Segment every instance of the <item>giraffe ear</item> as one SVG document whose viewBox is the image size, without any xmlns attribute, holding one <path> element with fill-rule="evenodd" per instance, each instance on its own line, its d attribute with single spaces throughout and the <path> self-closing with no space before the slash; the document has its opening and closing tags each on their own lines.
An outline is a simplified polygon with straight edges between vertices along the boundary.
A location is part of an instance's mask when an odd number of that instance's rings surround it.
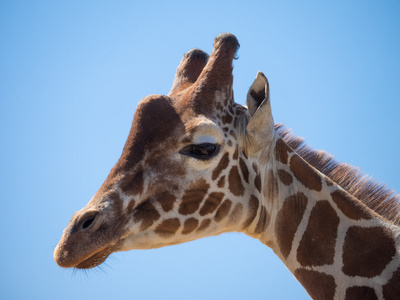
<svg viewBox="0 0 400 300">
<path fill-rule="evenodd" d="M 269 91 L 269 84 L 265 75 L 260 70 L 257 74 L 256 78 L 249 90 L 247 96 L 247 104 L 249 117 L 249 121 L 247 125 L 247 131 L 249 140 L 253 149 L 257 151 L 266 146 L 264 144 L 272 141 L 274 132 L 274 123 L 271 110 Z"/>
</svg>

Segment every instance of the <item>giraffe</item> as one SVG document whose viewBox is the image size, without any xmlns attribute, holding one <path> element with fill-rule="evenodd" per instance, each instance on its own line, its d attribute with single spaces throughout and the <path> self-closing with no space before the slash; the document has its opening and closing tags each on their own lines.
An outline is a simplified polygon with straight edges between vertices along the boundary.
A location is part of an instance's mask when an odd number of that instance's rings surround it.
<svg viewBox="0 0 400 300">
<path fill-rule="evenodd" d="M 54 251 L 54 259 L 60 267 L 86 269 L 100 265 L 113 252 L 169 246 L 231 231 L 242 232 L 270 247 L 314 299 L 398 299 L 400 295 L 400 207 L 398 195 L 364 176 L 354 167 L 336 162 L 330 154 L 313 150 L 281 125 L 274 123 L 271 110 L 269 84 L 265 75 L 259 71 L 249 90 L 246 108 L 234 102 L 232 87 L 232 62 L 240 45 L 234 35 L 225 33 L 217 36 L 210 56 L 198 49 L 193 49 L 182 56 L 169 95 L 150 95 L 140 101 L 135 111 L 131 128 L 121 156 L 100 188 L 85 207 L 73 215 Z"/>
</svg>

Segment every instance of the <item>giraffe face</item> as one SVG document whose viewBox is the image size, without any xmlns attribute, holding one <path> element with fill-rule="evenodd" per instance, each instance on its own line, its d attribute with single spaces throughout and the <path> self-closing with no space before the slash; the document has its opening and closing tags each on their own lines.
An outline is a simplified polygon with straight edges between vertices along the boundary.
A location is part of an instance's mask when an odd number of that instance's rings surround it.
<svg viewBox="0 0 400 300">
<path fill-rule="evenodd" d="M 232 61 L 238 45 L 236 38 L 231 35 L 223 35 L 216 38 L 213 52 L 210 58 L 200 50 L 191 50 L 185 55 L 177 70 L 173 86 L 168 96 L 153 95 L 145 98 L 139 103 L 133 118 L 132 127 L 120 158 L 99 190 L 87 205 L 73 216 L 54 252 L 55 261 L 62 267 L 91 268 L 101 264 L 113 252 L 134 249 L 156 248 L 180 243 L 228 231 L 241 231 L 253 221 L 259 203 L 254 193 L 259 193 L 252 183 L 257 180 L 256 167 L 247 166 L 244 152 L 240 150 L 240 128 L 247 116 L 246 109 L 234 103 L 232 89 Z M 249 219 L 243 199 L 252 203 Z"/>
</svg>

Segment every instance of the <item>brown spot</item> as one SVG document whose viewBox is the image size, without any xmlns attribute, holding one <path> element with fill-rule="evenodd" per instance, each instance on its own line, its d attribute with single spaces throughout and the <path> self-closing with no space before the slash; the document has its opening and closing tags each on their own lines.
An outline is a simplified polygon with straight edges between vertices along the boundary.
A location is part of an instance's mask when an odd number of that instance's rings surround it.
<svg viewBox="0 0 400 300">
<path fill-rule="evenodd" d="M 264 232 L 268 226 L 270 219 L 270 217 L 264 206 L 261 206 L 258 222 L 254 231 L 254 233 L 258 234 Z"/>
<path fill-rule="evenodd" d="M 185 220 L 184 225 L 184 227 L 182 231 L 182 234 L 188 234 L 194 231 L 197 227 L 199 223 L 197 219 L 193 218 L 188 218 L 190 219 Z"/>
<path fill-rule="evenodd" d="M 283 169 L 279 169 L 278 171 L 278 175 L 281 182 L 286 185 L 288 186 L 289 185 L 293 182 L 293 178 L 291 174 L 290 174 L 284 170 Z"/>
<path fill-rule="evenodd" d="M 215 181 L 223 170 L 228 166 L 229 162 L 229 153 L 225 153 L 221 159 L 217 167 L 213 170 L 212 175 L 212 180 Z"/>
<path fill-rule="evenodd" d="M 209 224 L 210 226 L 211 221 L 208 217 L 207 219 L 204 219 L 200 224 L 199 229 L 198 227 L 197 231 L 203 231 L 208 228 Z"/>
<path fill-rule="evenodd" d="M 241 203 L 237 203 L 234 208 L 232 212 L 229 217 L 229 222 L 233 224 L 237 222 L 241 217 L 243 213 L 243 205 Z"/>
<path fill-rule="evenodd" d="M 242 158 L 240 158 L 239 163 L 240 169 L 243 177 L 246 182 L 249 183 L 249 171 L 245 162 Z"/>
<path fill-rule="evenodd" d="M 173 209 L 173 206 L 175 202 L 176 198 L 171 194 L 167 191 L 164 191 L 156 196 L 155 201 L 157 201 L 162 207 L 165 213 Z"/>
<path fill-rule="evenodd" d="M 288 156 L 289 153 L 293 152 L 293 151 L 282 139 L 278 139 L 275 146 L 275 155 L 276 159 L 284 164 L 287 164 Z"/>
<path fill-rule="evenodd" d="M 260 193 L 261 191 L 261 178 L 259 173 L 257 173 L 257 174 L 254 181 L 255 186 Z"/>
<path fill-rule="evenodd" d="M 346 291 L 345 299 L 354 299 L 373 300 L 378 299 L 374 289 L 370 287 L 364 286 L 352 286 L 354 287 L 349 287 Z"/>
<path fill-rule="evenodd" d="M 217 185 L 219 188 L 223 188 L 225 185 L 225 175 L 221 177 L 217 184 Z"/>
<path fill-rule="evenodd" d="M 226 112 L 224 116 L 223 115 L 222 120 L 223 124 L 229 124 L 231 123 L 233 119 L 231 115 L 227 112 Z"/>
<path fill-rule="evenodd" d="M 239 174 L 237 166 L 233 166 L 230 171 L 229 174 L 228 180 L 229 184 L 229 188 L 233 195 L 234 194 L 236 196 L 242 196 L 244 193 L 244 186 L 243 186 L 241 178 Z"/>
<path fill-rule="evenodd" d="M 230 139 L 227 143 L 228 146 L 231 147 L 233 146 L 233 144 L 231 140 Z"/>
<path fill-rule="evenodd" d="M 371 213 L 369 212 L 368 211 L 366 207 L 364 207 L 353 198 L 345 192 L 341 190 L 337 190 L 331 194 L 333 201 L 336 203 L 338 207 L 348 218 L 356 220 L 365 219 L 371 219 Z"/>
<path fill-rule="evenodd" d="M 173 219 L 169 219 L 165 220 L 160 224 L 156 227 L 155 232 L 159 235 L 166 238 L 171 236 L 174 235 L 179 228 L 180 226 L 180 222 L 178 218 L 171 218 Z"/>
<path fill-rule="evenodd" d="M 296 232 L 299 225 L 303 217 L 304 212 L 307 206 L 308 199 L 303 193 L 299 192 L 297 194 L 290 196 L 286 199 L 277 215 L 277 218 L 275 224 L 275 229 L 277 237 L 278 246 L 281 252 L 285 259 L 289 254 L 292 247 L 292 243 Z"/>
<path fill-rule="evenodd" d="M 238 148 L 237 146 L 233 155 L 233 160 L 237 160 L 238 158 Z"/>
<path fill-rule="evenodd" d="M 250 226 L 253 221 L 255 218 L 256 217 L 259 205 L 259 201 L 258 198 L 253 195 L 250 198 L 248 205 L 248 215 L 246 220 L 244 221 L 243 226 L 242 228 L 245 229 Z"/>
<path fill-rule="evenodd" d="M 183 215 L 186 215 L 191 214 L 198 210 L 200 204 L 204 198 L 207 193 L 210 186 L 209 185 L 204 179 L 200 179 L 190 185 L 183 195 L 181 203 L 179 207 L 179 213 Z"/>
<path fill-rule="evenodd" d="M 230 134 L 235 140 L 237 140 L 237 136 L 233 130 L 232 131 L 231 129 Z"/>
<path fill-rule="evenodd" d="M 332 264 L 334 260 L 335 248 L 338 226 L 340 221 L 335 211 L 327 200 L 317 202 L 311 212 L 306 230 L 300 242 L 297 254 L 298 262 L 303 266 L 321 266 L 327 264 Z"/>
<path fill-rule="evenodd" d="M 224 193 L 218 192 L 212 192 L 207 198 L 200 210 L 199 214 L 202 216 L 209 214 L 215 211 L 222 201 L 223 197 L 224 197 Z"/>
<path fill-rule="evenodd" d="M 120 187 L 125 194 L 130 195 L 136 195 L 142 193 L 144 185 L 143 170 L 139 170 L 138 172 L 135 172 L 125 177 L 122 182 L 120 186 Z"/>
<path fill-rule="evenodd" d="M 336 285 L 333 276 L 315 271 L 303 269 L 297 269 L 294 273 L 294 275 L 297 279 L 303 286 L 311 297 L 313 299 L 325 299 L 323 300 L 333 299 L 335 293 Z"/>
<path fill-rule="evenodd" d="M 383 287 L 383 295 L 385 299 L 396 299 L 400 294 L 400 266 L 394 273 L 392 276 L 392 277 Z"/>
<path fill-rule="evenodd" d="M 343 272 L 350 276 L 357 276 L 370 277 L 378 276 L 392 259 L 396 252 L 395 244 L 390 230 L 382 227 L 362 228 L 354 226 L 348 229 L 345 239 L 343 249 Z"/>
<path fill-rule="evenodd" d="M 154 222 L 160 218 L 160 214 L 159 213 L 154 206 L 150 201 L 146 201 L 140 205 L 133 211 L 133 215 L 136 222 L 141 222 L 140 229 L 142 231 L 146 229 L 151 226 Z"/>
<path fill-rule="evenodd" d="M 322 183 L 320 175 L 306 162 L 298 155 L 293 155 L 290 160 L 290 167 L 293 172 L 295 177 L 306 187 L 313 190 L 320 191 L 322 188 Z"/>
<path fill-rule="evenodd" d="M 132 198 L 129 203 L 127 207 L 128 214 L 131 214 L 133 209 L 134 209 L 136 203 L 134 199 Z"/>
<path fill-rule="evenodd" d="M 230 200 L 226 199 L 220 206 L 217 211 L 214 217 L 215 219 L 215 221 L 219 222 L 227 216 L 231 207 L 232 203 Z"/>
</svg>

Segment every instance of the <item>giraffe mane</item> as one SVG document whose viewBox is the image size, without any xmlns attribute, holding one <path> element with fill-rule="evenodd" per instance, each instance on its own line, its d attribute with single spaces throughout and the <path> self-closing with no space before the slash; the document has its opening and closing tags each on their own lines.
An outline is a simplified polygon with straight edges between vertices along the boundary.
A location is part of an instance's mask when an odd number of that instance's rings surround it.
<svg viewBox="0 0 400 300">
<path fill-rule="evenodd" d="M 324 151 L 313 149 L 304 142 L 304 139 L 296 136 L 282 124 L 276 124 L 275 128 L 280 137 L 300 156 L 312 166 L 321 172 L 349 193 L 381 216 L 397 225 L 400 225 L 400 195 L 385 185 L 376 181 L 369 176 L 365 174 L 358 168 L 346 163 L 342 163 L 337 161 L 334 156 Z"/>
</svg>

